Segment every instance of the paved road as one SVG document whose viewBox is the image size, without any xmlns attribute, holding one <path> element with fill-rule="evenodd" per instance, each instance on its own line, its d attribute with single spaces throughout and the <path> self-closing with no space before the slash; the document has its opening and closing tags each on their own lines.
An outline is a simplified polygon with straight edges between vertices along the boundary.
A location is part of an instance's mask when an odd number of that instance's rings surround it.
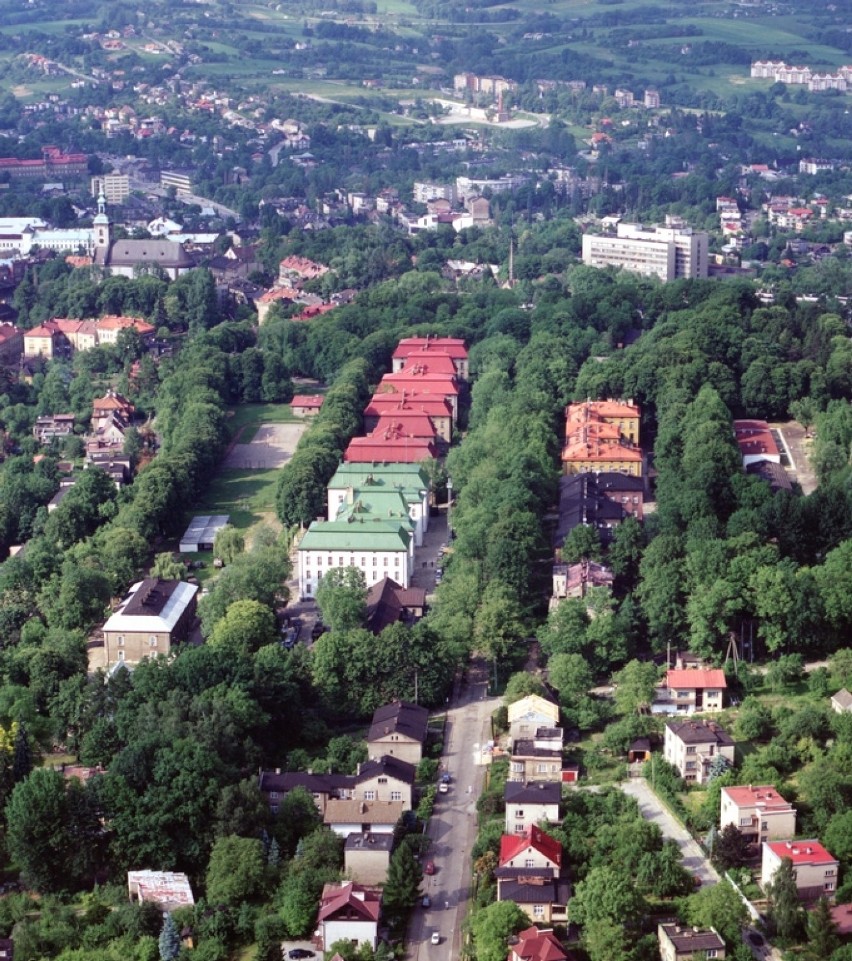
<svg viewBox="0 0 852 961">
<path fill-rule="evenodd" d="M 425 876 L 422 888 L 432 899 L 431 909 L 418 907 L 413 914 L 409 932 L 409 957 L 418 961 L 443 961 L 460 956 L 461 927 L 467 912 L 471 875 L 470 853 L 476 834 L 476 800 L 482 791 L 486 767 L 482 755 L 482 747 L 490 738 L 490 715 L 498 704 L 498 699 L 485 697 L 487 686 L 487 670 L 482 663 L 469 666 L 467 683 L 458 688 L 451 701 L 442 770 L 449 771 L 452 781 L 449 794 L 437 796 L 435 808 L 427 831 L 433 842 L 427 858 L 434 863 L 437 872 L 431 877 Z M 439 945 L 431 945 L 430 938 L 436 930 L 442 938 Z"/>
<path fill-rule="evenodd" d="M 622 783 L 620 787 L 627 794 L 637 799 L 641 813 L 644 818 L 657 824 L 661 830 L 664 838 L 674 840 L 680 848 L 684 866 L 692 875 L 701 879 L 701 887 L 718 883 L 720 879 L 718 874 L 700 848 L 687 831 L 668 811 L 649 787 L 645 778 L 636 778 Z"/>
</svg>

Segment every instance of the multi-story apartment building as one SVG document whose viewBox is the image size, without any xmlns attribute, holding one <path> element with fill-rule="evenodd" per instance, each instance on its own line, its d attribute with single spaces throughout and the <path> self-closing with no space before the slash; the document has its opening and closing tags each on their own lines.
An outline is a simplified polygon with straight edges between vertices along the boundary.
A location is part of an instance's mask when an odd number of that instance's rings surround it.
<svg viewBox="0 0 852 961">
<path fill-rule="evenodd" d="M 582 258 L 584 264 L 597 267 L 613 266 L 646 276 L 655 276 L 664 282 L 682 278 L 706 278 L 708 266 L 708 234 L 671 221 L 667 226 L 647 227 L 641 224 L 618 223 L 616 235 L 584 234 L 582 241 Z"/>
</svg>

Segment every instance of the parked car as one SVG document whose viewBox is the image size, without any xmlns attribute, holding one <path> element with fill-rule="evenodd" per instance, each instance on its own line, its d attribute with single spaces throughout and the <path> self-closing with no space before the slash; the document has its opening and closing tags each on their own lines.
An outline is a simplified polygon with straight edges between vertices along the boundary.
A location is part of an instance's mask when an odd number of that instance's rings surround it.
<svg viewBox="0 0 852 961">
<path fill-rule="evenodd" d="M 429 875 L 434 875 L 436 870 L 435 867 L 434 862 L 430 861 L 427 861 L 424 866 L 424 874 Z"/>
<path fill-rule="evenodd" d="M 438 786 L 438 792 L 444 794 L 448 793 L 449 789 L 448 783 L 442 780 Z"/>
<path fill-rule="evenodd" d="M 451 776 L 448 772 L 444 772 L 441 776 L 440 781 L 445 784 L 451 784 Z"/>
<path fill-rule="evenodd" d="M 436 931 L 431 934 L 431 944 L 436 945 L 441 944 L 441 937 L 439 932 Z"/>
<path fill-rule="evenodd" d="M 295 961 L 300 961 L 303 959 L 311 958 L 315 956 L 315 951 L 300 948 L 290 949 L 287 956 Z"/>
<path fill-rule="evenodd" d="M 422 907 L 427 909 L 431 907 L 431 899 L 428 894 L 423 896 L 422 901 Z"/>
</svg>

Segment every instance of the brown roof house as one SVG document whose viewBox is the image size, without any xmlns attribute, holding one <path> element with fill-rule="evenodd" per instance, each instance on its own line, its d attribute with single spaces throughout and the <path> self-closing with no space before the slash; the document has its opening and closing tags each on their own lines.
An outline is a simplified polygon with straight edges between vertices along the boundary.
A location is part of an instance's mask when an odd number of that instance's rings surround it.
<svg viewBox="0 0 852 961">
<path fill-rule="evenodd" d="M 664 741 L 664 759 L 675 767 L 683 779 L 689 783 L 705 783 L 719 755 L 727 765 L 733 765 L 735 752 L 733 739 L 715 721 L 691 720 L 666 722 Z"/>
<path fill-rule="evenodd" d="M 192 626 L 195 616 L 198 587 L 181 581 L 147 578 L 134 585 L 116 610 L 103 626 L 104 644 L 107 667 L 117 664 L 138 664 L 143 658 L 169 653 L 175 643 L 186 638 Z"/>
<path fill-rule="evenodd" d="M 414 765 L 419 763 L 423 756 L 423 747 L 426 739 L 429 711 L 425 708 L 407 701 L 396 701 L 375 710 L 367 738 L 367 744 L 370 757 L 380 757 L 388 754 Z"/>
</svg>

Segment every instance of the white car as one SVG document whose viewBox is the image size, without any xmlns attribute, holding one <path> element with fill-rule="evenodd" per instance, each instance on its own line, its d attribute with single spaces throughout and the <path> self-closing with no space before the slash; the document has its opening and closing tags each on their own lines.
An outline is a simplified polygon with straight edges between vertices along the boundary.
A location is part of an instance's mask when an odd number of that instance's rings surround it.
<svg viewBox="0 0 852 961">
<path fill-rule="evenodd" d="M 442 781 L 438 786 L 439 793 L 446 794 L 449 790 L 449 785 Z"/>
<path fill-rule="evenodd" d="M 436 945 L 440 944 L 441 940 L 440 934 L 436 931 L 431 934 L 431 944 Z"/>
</svg>

